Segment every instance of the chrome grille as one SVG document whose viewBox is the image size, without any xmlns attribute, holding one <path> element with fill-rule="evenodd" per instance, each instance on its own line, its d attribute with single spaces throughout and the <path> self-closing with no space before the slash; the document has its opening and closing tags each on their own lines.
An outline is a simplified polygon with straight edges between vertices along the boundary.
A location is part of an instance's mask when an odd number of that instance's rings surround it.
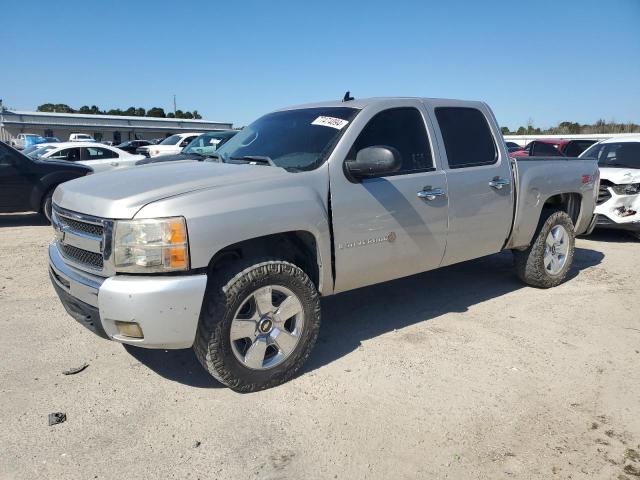
<svg viewBox="0 0 640 480">
<path fill-rule="evenodd" d="M 58 214 L 58 219 L 61 224 L 70 228 L 73 230 L 89 234 L 98 237 L 102 237 L 103 233 L 103 226 L 84 222 L 80 221 Z"/>
<path fill-rule="evenodd" d="M 67 258 L 78 263 L 89 266 L 94 269 L 100 270 L 104 267 L 102 254 L 94 253 L 69 245 L 61 243 L 60 246 L 61 253 Z"/>
<path fill-rule="evenodd" d="M 115 273 L 115 269 L 110 261 L 111 251 L 111 245 L 113 221 L 82 214 L 62 209 L 54 204 L 53 209 L 52 222 L 56 235 L 58 249 L 65 261 L 75 267 L 100 276 L 110 276 Z"/>
</svg>

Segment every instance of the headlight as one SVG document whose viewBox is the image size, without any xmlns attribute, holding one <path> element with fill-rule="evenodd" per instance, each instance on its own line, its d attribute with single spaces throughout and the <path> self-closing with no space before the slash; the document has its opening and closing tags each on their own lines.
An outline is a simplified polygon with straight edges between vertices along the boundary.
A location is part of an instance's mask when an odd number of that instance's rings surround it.
<svg viewBox="0 0 640 480">
<path fill-rule="evenodd" d="M 161 152 L 158 150 L 151 150 L 150 153 L 151 156 L 154 156 L 159 154 Z"/>
<path fill-rule="evenodd" d="M 618 195 L 635 195 L 640 193 L 640 183 L 635 183 L 637 184 L 615 185 L 611 187 L 614 192 Z"/>
<path fill-rule="evenodd" d="M 115 224 L 113 255 L 116 271 L 134 273 L 167 272 L 185 270 L 189 269 L 188 240 L 185 220 L 182 216 L 162 219 L 118 220 Z"/>
</svg>

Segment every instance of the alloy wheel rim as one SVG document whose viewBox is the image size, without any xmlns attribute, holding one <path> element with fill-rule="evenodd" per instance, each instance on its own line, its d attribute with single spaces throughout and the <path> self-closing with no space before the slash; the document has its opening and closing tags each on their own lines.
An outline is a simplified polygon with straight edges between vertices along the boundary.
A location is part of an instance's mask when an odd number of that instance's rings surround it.
<svg viewBox="0 0 640 480">
<path fill-rule="evenodd" d="M 560 273 L 566 264 L 569 250 L 569 236 L 565 228 L 560 225 L 555 225 L 550 231 L 545 240 L 545 248 L 543 261 L 546 271 L 552 275 L 556 275 Z"/>
<path fill-rule="evenodd" d="M 248 295 L 234 314 L 230 330 L 230 338 L 232 350 L 237 360 L 247 368 L 255 370 L 264 370 L 272 368 L 284 362 L 294 351 L 304 330 L 304 313 L 301 301 L 293 292 L 284 286 L 276 285 L 269 285 L 260 288 Z"/>
</svg>

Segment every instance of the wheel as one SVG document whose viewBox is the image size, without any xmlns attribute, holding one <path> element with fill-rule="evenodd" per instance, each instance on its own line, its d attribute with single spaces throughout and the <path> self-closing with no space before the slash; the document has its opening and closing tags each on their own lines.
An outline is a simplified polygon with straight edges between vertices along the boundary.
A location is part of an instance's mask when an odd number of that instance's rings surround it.
<svg viewBox="0 0 640 480">
<path fill-rule="evenodd" d="M 575 232 L 573 223 L 568 214 L 562 211 L 544 211 L 532 243 L 525 251 L 514 251 L 515 266 L 517 274 L 522 281 L 529 285 L 540 288 L 548 288 L 556 286 L 563 282 L 573 262 L 575 243 Z"/>
<path fill-rule="evenodd" d="M 316 341 L 320 325 L 320 308 L 319 295 L 313 283 L 305 273 L 297 266 L 285 261 L 271 260 L 253 264 L 243 269 L 239 266 L 211 276 L 206 292 L 194 347 L 197 358 L 206 370 L 220 382 L 239 392 L 252 392 L 276 386 L 291 379 L 307 359 Z"/>
<path fill-rule="evenodd" d="M 52 203 L 53 189 L 52 189 L 44 196 L 42 201 L 41 212 L 46 218 L 49 223 L 51 223 L 52 215 Z"/>
</svg>

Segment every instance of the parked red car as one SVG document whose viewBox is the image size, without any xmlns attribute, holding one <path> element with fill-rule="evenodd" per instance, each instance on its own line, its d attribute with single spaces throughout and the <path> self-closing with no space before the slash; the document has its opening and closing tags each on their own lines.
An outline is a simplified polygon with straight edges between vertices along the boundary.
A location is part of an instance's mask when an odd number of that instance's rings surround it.
<svg viewBox="0 0 640 480">
<path fill-rule="evenodd" d="M 511 152 L 509 156 L 516 157 L 539 156 L 551 157 L 549 156 L 558 156 L 577 157 L 585 150 L 596 142 L 596 140 L 588 140 L 544 139 L 530 141 L 523 150 Z"/>
</svg>

